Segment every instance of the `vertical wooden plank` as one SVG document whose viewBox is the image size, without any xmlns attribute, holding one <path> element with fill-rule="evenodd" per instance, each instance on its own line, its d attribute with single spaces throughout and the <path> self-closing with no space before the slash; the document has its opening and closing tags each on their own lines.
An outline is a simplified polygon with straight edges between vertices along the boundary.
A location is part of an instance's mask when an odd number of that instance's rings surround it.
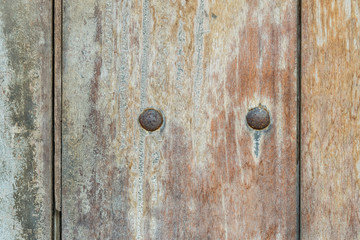
<svg viewBox="0 0 360 240">
<path fill-rule="evenodd" d="M 295 239 L 296 231 L 296 94 L 297 0 L 255 1 L 238 0 L 226 1 L 180 1 L 150 0 L 136 1 L 98 0 L 75 1 L 65 0 L 63 20 L 64 31 L 63 114 L 63 239 L 239 239 Z M 148 107 L 158 108 L 164 114 L 165 122 L 160 130 L 150 133 L 142 129 L 138 122 L 138 115 Z M 246 122 L 247 111 L 262 104 L 271 114 L 271 124 L 265 131 L 256 131 L 249 128 Z"/>
<path fill-rule="evenodd" d="M 52 5 L 51 1 L 38 0 L 28 1 L 22 0 L 16 1 L 2 0 L 0 4 L 0 190 L 0 239 L 51 239 L 52 227 Z"/>
<path fill-rule="evenodd" d="M 355 0 L 334 1 L 318 0 L 302 0 L 302 112 L 301 177 L 301 205 L 302 239 L 360 239 L 359 199 L 360 145 L 360 50 L 360 14 L 359 1 Z"/>
<path fill-rule="evenodd" d="M 62 111 L 62 0 L 54 0 L 54 185 L 55 207 L 56 211 L 61 211 L 61 152 L 62 142 L 61 123 L 62 119 L 61 115 Z"/>
</svg>

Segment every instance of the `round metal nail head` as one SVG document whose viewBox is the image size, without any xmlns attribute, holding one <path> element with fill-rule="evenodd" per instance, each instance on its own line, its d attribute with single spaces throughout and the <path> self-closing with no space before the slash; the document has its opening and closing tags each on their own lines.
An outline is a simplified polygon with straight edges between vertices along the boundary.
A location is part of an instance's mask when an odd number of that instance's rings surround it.
<svg viewBox="0 0 360 240">
<path fill-rule="evenodd" d="M 154 109 L 146 109 L 140 114 L 139 118 L 139 122 L 140 124 L 145 130 L 150 131 L 154 131 L 160 128 L 163 122 L 163 118 L 162 114 L 158 111 Z"/>
<path fill-rule="evenodd" d="M 269 126 L 270 122 L 270 116 L 268 112 L 265 108 L 261 107 L 257 107 L 252 109 L 247 113 L 246 119 L 248 124 L 251 128 L 252 128 L 256 130 L 260 130 L 264 129 Z"/>
</svg>

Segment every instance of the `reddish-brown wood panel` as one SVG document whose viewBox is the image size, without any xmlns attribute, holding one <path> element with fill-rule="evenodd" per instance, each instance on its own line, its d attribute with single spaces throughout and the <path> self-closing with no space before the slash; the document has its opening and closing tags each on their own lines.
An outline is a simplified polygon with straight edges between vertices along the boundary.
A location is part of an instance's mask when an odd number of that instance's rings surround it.
<svg viewBox="0 0 360 240">
<path fill-rule="evenodd" d="M 359 199 L 360 145 L 360 39 L 360 12 L 359 1 L 355 0 L 334 1 L 318 0 L 302 0 L 302 74 L 301 141 L 301 239 L 360 239 Z"/>
<path fill-rule="evenodd" d="M 63 26 L 64 31 L 63 78 L 63 221 L 63 239 L 294 239 L 296 234 L 296 105 L 297 1 L 246 1 L 242 0 L 222 1 L 148 1 L 121 1 L 99 0 L 74 1 L 64 0 Z M 149 106 L 161 110 L 166 120 L 160 130 L 150 133 L 140 127 L 137 116 Z M 270 111 L 271 125 L 263 131 L 252 130 L 246 123 L 246 115 L 249 110 L 260 105 Z"/>
</svg>

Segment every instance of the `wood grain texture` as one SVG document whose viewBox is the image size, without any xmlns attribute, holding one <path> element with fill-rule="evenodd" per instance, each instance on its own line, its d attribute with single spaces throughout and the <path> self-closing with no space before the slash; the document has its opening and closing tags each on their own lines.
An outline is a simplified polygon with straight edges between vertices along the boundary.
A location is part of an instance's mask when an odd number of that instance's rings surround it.
<svg viewBox="0 0 360 240">
<path fill-rule="evenodd" d="M 30 1 L 21 0 L 17 1 L 1 0 L 0 5 L 0 239 L 10 240 L 15 239 L 51 239 L 52 223 L 52 6 L 51 1 L 36 0 Z"/>
<path fill-rule="evenodd" d="M 62 136 L 62 96 L 62 0 L 54 0 L 54 185 L 55 207 L 57 211 L 61 211 L 61 158 Z"/>
<path fill-rule="evenodd" d="M 65 0 L 63 18 L 64 41 L 63 68 L 63 239 L 295 239 L 296 231 L 296 100 L 297 0 L 246 1 L 242 0 L 222 1 L 183 1 L 154 0 L 132 1 L 98 0 L 75 1 Z M 149 107 L 159 109 L 164 113 L 165 123 L 159 131 L 149 133 L 140 128 L 137 118 L 142 110 Z M 246 112 L 260 104 L 270 111 L 271 125 L 264 131 L 254 131 L 246 125 Z"/>
<path fill-rule="evenodd" d="M 360 172 L 360 50 L 360 2 L 356 0 L 333 1 L 319 0 L 302 0 L 302 82 L 301 137 L 301 163 L 302 167 L 301 176 L 301 227 L 302 239 L 360 239 L 360 223 L 359 212 L 360 200 L 359 196 Z"/>
</svg>

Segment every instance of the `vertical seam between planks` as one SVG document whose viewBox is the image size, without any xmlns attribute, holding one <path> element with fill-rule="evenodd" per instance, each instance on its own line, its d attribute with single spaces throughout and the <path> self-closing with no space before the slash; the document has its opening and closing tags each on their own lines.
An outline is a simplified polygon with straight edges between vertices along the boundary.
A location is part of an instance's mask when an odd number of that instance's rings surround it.
<svg viewBox="0 0 360 240">
<path fill-rule="evenodd" d="M 302 0 L 298 0 L 297 15 L 297 73 L 297 127 L 297 131 L 296 135 L 297 139 L 297 155 L 296 153 L 297 159 L 297 239 L 300 240 L 301 238 L 301 78 L 302 56 L 301 52 L 302 50 L 302 14 Z"/>
</svg>

